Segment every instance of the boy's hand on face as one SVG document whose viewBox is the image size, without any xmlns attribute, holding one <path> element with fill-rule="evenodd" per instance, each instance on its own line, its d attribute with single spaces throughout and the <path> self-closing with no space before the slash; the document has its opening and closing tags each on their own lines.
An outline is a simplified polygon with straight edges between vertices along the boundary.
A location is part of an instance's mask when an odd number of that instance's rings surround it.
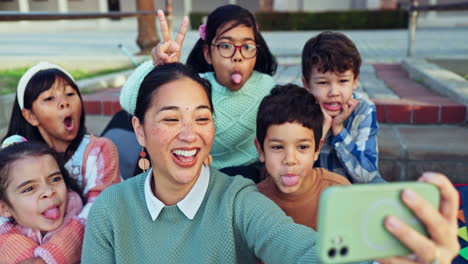
<svg viewBox="0 0 468 264">
<path fill-rule="evenodd" d="M 323 126 L 322 131 L 323 129 L 322 135 L 322 139 L 324 139 L 329 131 L 331 127 L 333 119 L 332 118 L 328 113 L 323 107 L 321 104 L 321 109 L 324 117 Z"/>
<path fill-rule="evenodd" d="M 169 32 L 168 25 L 163 11 L 158 9 L 158 16 L 160 23 L 160 29 L 161 35 L 163 39 L 159 44 L 152 49 L 151 53 L 154 65 L 156 66 L 161 64 L 179 62 L 181 53 L 182 45 L 187 31 L 188 25 L 188 18 L 184 17 L 179 31 L 174 41 L 171 38 L 171 32 Z"/>
<path fill-rule="evenodd" d="M 343 129 L 344 127 L 344 123 L 348 118 L 360 102 L 357 99 L 351 98 L 347 103 L 343 104 L 343 107 L 341 111 L 337 116 L 333 117 L 332 124 L 331 123 L 332 132 L 334 136 L 338 135 Z"/>
</svg>

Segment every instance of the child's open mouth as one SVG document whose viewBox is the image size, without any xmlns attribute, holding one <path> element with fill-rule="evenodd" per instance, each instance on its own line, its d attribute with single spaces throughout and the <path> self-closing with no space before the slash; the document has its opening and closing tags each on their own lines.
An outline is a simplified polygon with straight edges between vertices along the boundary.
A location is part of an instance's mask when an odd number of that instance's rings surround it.
<svg viewBox="0 0 468 264">
<path fill-rule="evenodd" d="M 186 167 L 190 167 L 194 165 L 196 163 L 197 159 L 197 155 L 200 149 L 196 148 L 195 149 L 185 150 L 180 149 L 176 149 L 172 151 L 172 156 L 174 160 L 179 166 Z"/>
<path fill-rule="evenodd" d="M 42 211 L 42 215 L 46 218 L 50 220 L 56 220 L 60 218 L 60 214 L 59 205 L 55 205 L 57 206 L 53 206 L 47 209 L 43 212 Z"/>
<path fill-rule="evenodd" d="M 242 82 L 242 78 L 243 78 L 241 73 L 239 72 L 233 72 L 231 75 L 231 80 L 235 85 L 236 83 L 236 85 L 241 83 Z"/>
<path fill-rule="evenodd" d="M 67 116 L 64 120 L 64 122 L 65 130 L 69 132 L 73 131 L 74 127 L 74 123 L 72 118 L 71 116 Z"/>
<path fill-rule="evenodd" d="M 336 102 L 334 103 L 326 103 L 323 105 L 326 110 L 333 111 L 337 111 L 341 110 L 341 104 Z"/>
<path fill-rule="evenodd" d="M 299 180 L 299 176 L 290 174 L 286 175 L 283 175 L 280 177 L 283 184 L 284 185 L 288 187 L 289 187 L 293 186 L 297 184 Z"/>
</svg>

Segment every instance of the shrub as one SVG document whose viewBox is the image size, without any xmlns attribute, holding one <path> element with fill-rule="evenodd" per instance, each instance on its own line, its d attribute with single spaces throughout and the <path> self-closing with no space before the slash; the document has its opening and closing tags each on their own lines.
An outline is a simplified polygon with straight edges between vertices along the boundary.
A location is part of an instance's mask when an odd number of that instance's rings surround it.
<svg viewBox="0 0 468 264">
<path fill-rule="evenodd" d="M 261 13 L 259 12 L 255 14 L 260 30 L 322 30 L 326 29 L 339 30 L 362 29 L 390 29 L 407 28 L 408 22 L 408 13 L 404 10 L 352 10 L 348 11 L 309 12 L 277 12 Z M 202 24 L 203 20 L 210 13 L 202 12 L 192 12 L 190 15 L 191 28 L 195 30 Z"/>
<path fill-rule="evenodd" d="M 304 12 L 282 12 L 260 13 L 256 13 L 256 18 L 261 30 L 316 30 L 331 29 L 338 30 L 361 29 L 388 29 L 407 28 L 408 16 L 406 11 L 402 10 L 352 10 L 350 11 L 333 11 L 316 13 Z"/>
<path fill-rule="evenodd" d="M 193 12 L 189 14 L 190 21 L 190 25 L 193 30 L 198 30 L 198 28 L 203 22 L 204 17 L 206 17 L 210 14 L 207 12 Z"/>
</svg>

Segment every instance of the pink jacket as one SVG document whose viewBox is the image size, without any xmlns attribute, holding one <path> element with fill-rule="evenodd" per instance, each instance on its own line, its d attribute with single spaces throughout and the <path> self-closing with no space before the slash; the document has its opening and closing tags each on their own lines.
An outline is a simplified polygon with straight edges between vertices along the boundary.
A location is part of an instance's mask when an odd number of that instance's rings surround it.
<svg viewBox="0 0 468 264">
<path fill-rule="evenodd" d="M 29 230 L 25 233 L 21 230 L 17 228 L 12 228 L 11 223 L 0 224 L 0 259 L 2 264 L 15 263 L 29 258 L 38 257 L 44 259 L 46 263 L 50 264 L 55 263 L 77 263 L 80 261 L 83 237 L 86 220 L 89 210 L 96 197 L 106 188 L 111 185 L 121 181 L 118 163 L 118 153 L 114 144 L 109 139 L 92 136 L 89 136 L 89 142 L 85 147 L 83 158 L 81 162 L 81 177 L 78 181 L 83 193 L 86 203 L 81 211 L 77 216 L 73 217 L 65 224 L 50 235 L 46 234 L 44 238 Z"/>
</svg>

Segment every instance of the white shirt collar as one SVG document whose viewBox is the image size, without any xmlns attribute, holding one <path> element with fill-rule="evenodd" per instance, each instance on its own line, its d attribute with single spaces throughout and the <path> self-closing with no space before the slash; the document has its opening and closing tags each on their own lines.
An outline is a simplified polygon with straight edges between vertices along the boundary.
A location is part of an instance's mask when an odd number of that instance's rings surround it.
<svg viewBox="0 0 468 264">
<path fill-rule="evenodd" d="M 182 200 L 177 203 L 177 205 L 187 218 L 191 220 L 193 219 L 202 203 L 208 187 L 210 176 L 210 172 L 208 167 L 203 165 L 199 177 L 187 195 Z M 151 189 L 151 178 L 153 174 L 151 168 L 150 170 L 144 184 L 145 199 L 147 204 L 148 209 L 153 221 L 157 219 L 162 209 L 166 206 L 164 203 L 154 196 Z"/>
</svg>

